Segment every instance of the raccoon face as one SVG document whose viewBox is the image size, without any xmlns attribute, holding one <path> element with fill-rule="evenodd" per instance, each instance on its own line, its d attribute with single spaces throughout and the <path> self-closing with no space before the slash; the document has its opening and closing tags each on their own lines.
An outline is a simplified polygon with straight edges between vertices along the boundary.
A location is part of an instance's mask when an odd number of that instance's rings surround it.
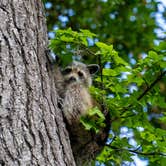
<svg viewBox="0 0 166 166">
<path fill-rule="evenodd" d="M 74 84 L 72 83 L 76 84 L 75 83 L 81 84 L 87 87 L 91 86 L 92 82 L 91 74 L 93 74 L 97 72 L 99 68 L 99 66 L 94 64 L 90 65 L 86 65 L 80 62 L 74 61 L 71 65 L 66 67 L 62 72 L 63 75 L 66 83 L 69 84 Z"/>
</svg>

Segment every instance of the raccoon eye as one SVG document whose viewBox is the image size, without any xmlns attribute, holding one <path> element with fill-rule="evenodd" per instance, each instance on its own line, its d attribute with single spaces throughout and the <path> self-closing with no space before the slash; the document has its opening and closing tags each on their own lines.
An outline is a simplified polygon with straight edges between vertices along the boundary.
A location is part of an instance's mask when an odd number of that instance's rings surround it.
<svg viewBox="0 0 166 166">
<path fill-rule="evenodd" d="M 83 77 L 83 73 L 80 71 L 79 70 L 78 75 L 79 77 Z"/>
<path fill-rule="evenodd" d="M 67 68 L 63 70 L 63 74 L 68 74 L 73 70 L 71 68 Z"/>
</svg>

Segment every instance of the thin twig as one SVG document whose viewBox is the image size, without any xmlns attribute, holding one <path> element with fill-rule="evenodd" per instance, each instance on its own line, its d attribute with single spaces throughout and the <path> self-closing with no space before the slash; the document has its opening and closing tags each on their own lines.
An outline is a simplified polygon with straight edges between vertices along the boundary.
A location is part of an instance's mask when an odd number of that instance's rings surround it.
<svg viewBox="0 0 166 166">
<path fill-rule="evenodd" d="M 146 152 L 148 153 L 139 151 L 137 149 L 135 150 L 127 149 L 123 148 L 119 148 L 115 146 L 109 145 L 105 145 L 108 146 L 113 149 L 119 151 L 129 151 L 129 152 L 141 155 L 148 156 L 157 155 L 162 156 L 166 156 L 166 154 L 165 154 L 161 152 Z"/>
<path fill-rule="evenodd" d="M 150 85 L 150 87 L 149 85 L 141 95 L 140 93 L 140 95 L 137 99 L 137 101 L 139 101 L 153 88 L 163 77 L 166 73 L 166 71 L 162 72 Z M 133 106 L 131 103 L 129 106 L 122 108 L 122 109 L 126 111 L 127 110 Z M 123 115 L 124 111 L 120 114 Z M 135 115 L 134 113 L 133 117 Z"/>
<path fill-rule="evenodd" d="M 166 71 L 163 72 L 152 82 L 150 86 L 148 86 L 144 92 L 137 98 L 138 101 L 142 99 L 147 93 L 148 92 L 153 88 L 156 84 L 157 83 L 161 80 L 166 73 Z"/>
</svg>

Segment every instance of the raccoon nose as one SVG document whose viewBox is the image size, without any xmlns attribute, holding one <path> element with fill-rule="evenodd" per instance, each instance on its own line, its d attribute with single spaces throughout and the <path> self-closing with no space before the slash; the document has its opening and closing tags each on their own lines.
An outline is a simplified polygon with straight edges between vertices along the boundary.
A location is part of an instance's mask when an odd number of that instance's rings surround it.
<svg viewBox="0 0 166 166">
<path fill-rule="evenodd" d="M 76 78 L 72 76 L 72 77 L 69 78 L 69 81 L 73 81 L 72 82 L 76 81 Z"/>
</svg>

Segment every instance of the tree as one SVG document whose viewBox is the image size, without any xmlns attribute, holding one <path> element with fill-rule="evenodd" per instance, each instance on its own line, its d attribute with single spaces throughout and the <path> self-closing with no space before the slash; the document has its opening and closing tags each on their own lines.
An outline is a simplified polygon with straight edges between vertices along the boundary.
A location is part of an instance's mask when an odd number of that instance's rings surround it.
<svg viewBox="0 0 166 166">
<path fill-rule="evenodd" d="M 54 80 L 50 65 L 46 55 L 47 46 L 48 44 L 46 23 L 42 4 L 40 0 L 38 1 L 30 0 L 28 1 L 1 1 L 0 4 L 0 82 L 0 165 L 4 166 L 9 165 L 55 165 L 59 166 L 70 165 L 74 166 L 75 164 L 70 146 L 68 135 L 63 120 L 61 111 L 57 106 L 57 100 L 58 96 L 54 84 Z"/>
<path fill-rule="evenodd" d="M 146 52 L 154 46 L 153 40 L 157 38 L 155 31 L 159 28 L 162 32 L 162 27 L 158 26 L 155 21 L 155 15 L 158 11 L 158 6 L 162 7 L 161 3 L 154 0 L 147 1 L 147 0 L 136 1 L 138 0 L 129 1 L 131 0 L 99 0 L 93 1 L 87 0 L 79 2 L 79 4 L 77 0 L 68 1 L 50 0 L 45 0 L 46 7 L 47 21 L 49 31 L 51 31 L 58 28 L 62 29 L 70 27 L 74 30 L 85 29 L 89 29 L 94 33 L 98 35 L 98 39 L 106 43 L 113 44 L 115 48 L 123 58 L 128 59 L 127 55 L 130 53 L 137 59 L 142 52 Z M 160 14 L 164 16 L 164 12 Z"/>
<path fill-rule="evenodd" d="M 132 161 L 132 157 L 136 154 L 145 158 L 148 159 L 149 164 L 162 165 L 165 161 L 165 153 L 166 151 L 165 146 L 166 132 L 164 127 L 165 119 L 165 115 L 164 111 L 166 107 L 165 100 L 165 94 L 164 94 L 160 84 L 166 81 L 165 78 L 166 71 L 165 70 L 166 65 L 165 58 L 165 53 L 166 47 L 165 42 L 162 42 L 156 47 L 148 53 L 147 57 L 139 60 L 137 65 L 133 67 L 118 55 L 118 53 L 114 50 L 112 45 L 108 45 L 101 42 L 95 42 L 96 35 L 87 30 L 80 30 L 80 32 L 72 31 L 71 28 L 65 30 L 57 30 L 55 38 L 51 40 L 50 46 L 54 52 L 58 54 L 61 61 L 64 65 L 68 61 L 72 60 L 73 53 L 75 53 L 73 58 L 80 58 L 83 62 L 84 55 L 94 56 L 95 58 L 99 60 L 100 68 L 100 75 L 95 79 L 96 85 L 95 87 L 91 87 L 91 92 L 99 104 L 103 107 L 101 110 L 104 114 L 104 110 L 108 110 L 110 114 L 109 121 L 106 121 L 105 125 L 109 126 L 111 121 L 110 133 L 103 152 L 97 158 L 99 162 L 108 165 L 130 164 L 129 161 Z M 90 119 L 83 121 L 83 124 L 87 130 L 93 130 L 100 129 L 101 119 L 93 121 Z M 158 107 L 157 109 L 159 113 L 153 114 L 153 110 L 150 110 L 154 107 Z M 89 44 L 88 40 L 91 40 L 91 44 Z M 157 126 L 155 123 L 161 124 Z M 88 115 L 91 115 L 90 110 Z M 152 120 L 154 116 L 155 121 Z"/>
<path fill-rule="evenodd" d="M 62 62 L 68 62 L 71 58 L 73 53 L 81 54 L 85 62 L 95 61 L 99 61 L 101 68 L 99 75 L 95 80 L 95 87 L 91 87 L 91 91 L 95 98 L 107 107 L 111 114 L 111 128 L 108 141 L 102 153 L 98 158 L 99 161 L 108 165 L 127 164 L 132 160 L 132 156 L 135 154 L 148 160 L 149 164 L 154 165 L 164 165 L 166 149 L 165 112 L 166 107 L 165 100 L 165 70 L 166 66 L 165 57 L 165 41 L 161 42 L 156 48 L 152 43 L 156 36 L 153 30 L 157 27 L 152 13 L 156 9 L 157 5 L 155 1 L 140 1 L 137 7 L 137 1 L 132 1 L 114 0 L 112 1 L 95 1 L 100 3 L 98 4 L 88 1 L 81 2 L 85 9 L 87 6 L 96 7 L 92 13 L 86 10 L 82 11 L 81 19 L 76 17 L 71 23 L 73 29 L 95 27 L 94 32 L 100 35 L 96 36 L 87 30 L 83 30 L 76 32 L 70 29 L 58 31 L 54 40 L 52 49 L 59 55 Z M 55 82 L 49 61 L 46 55 L 48 41 L 42 5 L 40 1 L 36 2 L 32 0 L 23 2 L 0 2 L 0 29 L 1 33 L 0 62 L 0 130 L 0 165 L 44 165 L 75 165 L 69 141 L 69 137 L 64 124 L 61 112 L 57 105 L 58 95 L 54 86 Z M 60 19 L 62 15 L 61 11 L 68 14 L 71 12 L 70 8 L 65 9 L 65 5 L 72 5 L 76 1 L 63 1 L 64 5 L 57 2 L 56 9 L 61 14 L 57 15 L 61 23 L 63 28 L 67 25 Z M 113 30 L 116 34 L 109 34 L 109 30 L 111 24 L 116 25 Z M 90 128 L 95 129 L 95 126 L 88 122 L 83 125 Z M 110 9 L 106 8 L 107 6 L 112 7 L 110 15 L 112 21 L 109 22 L 108 16 Z M 115 43 L 115 48 L 120 52 L 119 56 L 113 47 L 112 42 Z M 79 13 L 81 9 L 76 5 L 75 10 Z M 98 24 L 101 20 L 104 21 L 102 16 L 106 16 L 106 21 Z M 141 51 L 145 52 L 151 49 L 144 57 Z M 106 43 L 98 42 L 97 41 L 105 39 Z M 93 18 L 98 18 L 93 21 L 87 22 Z M 135 145 L 129 142 L 135 140 Z M 138 63 L 131 63 L 133 59 Z M 100 32 L 101 25 L 104 31 Z M 98 17 L 94 17 L 97 12 Z"/>
<path fill-rule="evenodd" d="M 89 0 L 78 2 L 77 0 L 67 1 L 60 1 L 46 0 L 47 21 L 49 30 L 56 29 L 64 29 L 70 27 L 81 35 L 75 36 L 75 32 L 70 32 L 71 29 L 56 31 L 55 36 L 55 41 L 61 43 L 59 48 L 54 48 L 56 55 L 60 55 L 63 62 L 67 59 L 71 59 L 72 54 L 81 56 L 83 61 L 87 63 L 93 62 L 99 62 L 102 69 L 99 75 L 96 79 L 95 87 L 93 89 L 94 94 L 101 102 L 103 97 L 111 113 L 111 123 L 110 136 L 108 140 L 109 145 L 104 149 L 103 154 L 97 159 L 108 165 L 131 165 L 133 154 L 149 163 L 147 165 L 165 165 L 166 160 L 165 155 L 166 150 L 165 147 L 165 111 L 166 107 L 165 102 L 166 95 L 165 58 L 165 44 L 165 27 L 158 22 L 165 16 L 165 7 L 160 1 L 150 0 L 135 1 L 123 0 L 107 0 L 89 1 Z M 78 38 L 87 34 L 79 30 L 85 28 L 98 35 L 92 39 L 88 38 L 88 44 L 82 40 L 78 43 Z M 119 60 L 115 58 L 114 53 L 112 50 L 113 46 L 123 60 L 128 62 L 128 68 L 124 68 L 118 64 Z M 104 41 L 104 43 L 97 45 L 97 41 Z M 52 37 L 52 31 L 50 36 Z M 156 42 L 158 46 L 156 48 Z"/>
</svg>

